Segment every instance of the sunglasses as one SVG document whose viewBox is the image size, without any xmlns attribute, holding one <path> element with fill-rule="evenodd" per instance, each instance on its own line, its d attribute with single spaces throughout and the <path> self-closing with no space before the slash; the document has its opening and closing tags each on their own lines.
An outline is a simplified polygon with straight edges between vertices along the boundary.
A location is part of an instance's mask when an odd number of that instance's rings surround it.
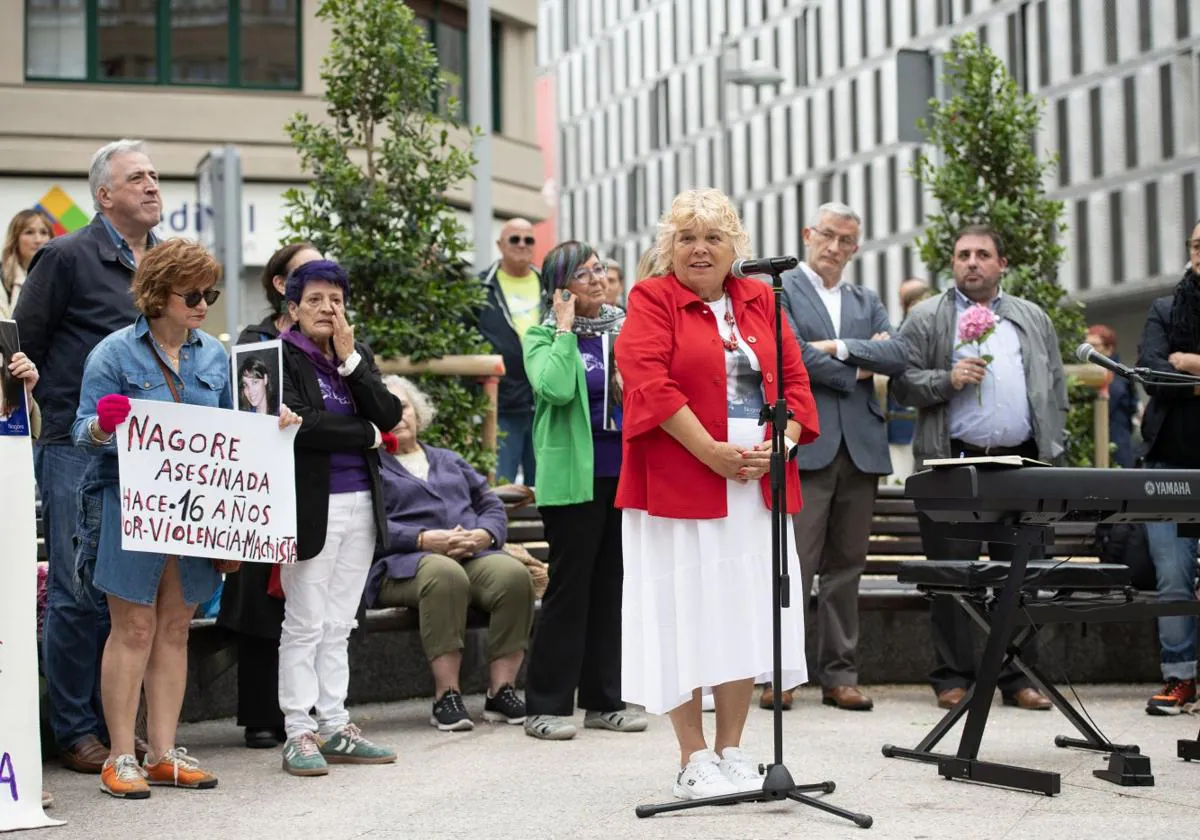
<svg viewBox="0 0 1200 840">
<path fill-rule="evenodd" d="M 525 244 L 523 245 L 532 247 L 535 243 L 535 238 L 531 236 L 510 235 L 507 240 L 509 244 L 514 245 Z"/>
<path fill-rule="evenodd" d="M 185 294 L 172 291 L 172 294 L 183 299 L 185 305 L 189 308 L 194 308 L 198 306 L 202 300 L 209 305 L 215 304 L 220 295 L 220 291 L 216 289 L 211 289 L 202 292 L 195 290 Z"/>
</svg>

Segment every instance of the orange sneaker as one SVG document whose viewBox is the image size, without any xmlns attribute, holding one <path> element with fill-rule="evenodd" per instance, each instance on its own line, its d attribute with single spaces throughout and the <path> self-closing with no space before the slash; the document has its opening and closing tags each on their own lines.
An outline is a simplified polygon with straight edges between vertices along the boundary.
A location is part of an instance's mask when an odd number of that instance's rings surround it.
<svg viewBox="0 0 1200 840">
<path fill-rule="evenodd" d="M 187 754 L 187 750 L 181 746 L 168 751 L 154 764 L 148 763 L 151 756 L 147 755 L 142 769 L 146 776 L 149 785 L 171 786 L 190 789 L 209 789 L 217 787 L 218 781 L 216 776 L 200 768 L 198 761 Z"/>
<path fill-rule="evenodd" d="M 144 773 L 139 767 L 135 757 L 131 755 L 120 755 L 115 759 L 109 758 L 103 763 L 100 775 L 101 791 L 118 798 L 141 799 L 150 798 L 151 792 L 146 782 Z"/>
</svg>

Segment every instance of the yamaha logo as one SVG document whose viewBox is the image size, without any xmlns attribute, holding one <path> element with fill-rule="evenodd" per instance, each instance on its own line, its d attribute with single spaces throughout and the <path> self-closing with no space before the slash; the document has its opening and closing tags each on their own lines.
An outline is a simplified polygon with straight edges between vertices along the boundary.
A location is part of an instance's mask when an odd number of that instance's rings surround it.
<svg viewBox="0 0 1200 840">
<path fill-rule="evenodd" d="M 1192 496 L 1190 481 L 1159 481 L 1147 480 L 1144 485 L 1144 491 L 1147 496 Z"/>
</svg>

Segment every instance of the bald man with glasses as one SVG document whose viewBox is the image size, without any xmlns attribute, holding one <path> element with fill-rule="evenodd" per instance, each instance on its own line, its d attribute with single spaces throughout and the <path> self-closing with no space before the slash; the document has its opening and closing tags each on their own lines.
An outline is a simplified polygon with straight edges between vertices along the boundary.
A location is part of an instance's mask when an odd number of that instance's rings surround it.
<svg viewBox="0 0 1200 840">
<path fill-rule="evenodd" d="M 504 361 L 506 371 L 499 384 L 498 405 L 498 426 L 504 434 L 499 443 L 496 476 L 503 481 L 516 482 L 520 471 L 523 484 L 531 487 L 535 485 L 536 467 L 532 439 L 534 401 L 532 390 L 524 369 L 522 339 L 529 328 L 541 322 L 546 310 L 545 296 L 539 272 L 532 266 L 533 250 L 536 241 L 531 223 L 525 219 L 513 218 L 502 227 L 497 244 L 502 257 L 481 274 L 488 300 L 478 317 L 478 329 Z"/>
</svg>

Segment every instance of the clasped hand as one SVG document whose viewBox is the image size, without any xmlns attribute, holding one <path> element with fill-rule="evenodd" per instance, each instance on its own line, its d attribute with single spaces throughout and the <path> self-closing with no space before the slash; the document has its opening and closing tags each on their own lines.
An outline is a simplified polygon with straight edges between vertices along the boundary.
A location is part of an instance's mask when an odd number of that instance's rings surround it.
<svg viewBox="0 0 1200 840">
<path fill-rule="evenodd" d="M 747 448 L 726 442 L 714 442 L 713 450 L 707 462 L 708 466 L 723 477 L 743 484 L 760 479 L 769 472 L 772 447 L 771 441 L 765 441 L 751 448 Z"/>
<path fill-rule="evenodd" d="M 488 547 L 493 540 L 489 533 L 482 529 L 467 530 L 459 525 L 452 529 L 427 530 L 422 533 L 421 545 L 424 550 L 456 559 L 462 559 L 473 556 Z"/>
</svg>

